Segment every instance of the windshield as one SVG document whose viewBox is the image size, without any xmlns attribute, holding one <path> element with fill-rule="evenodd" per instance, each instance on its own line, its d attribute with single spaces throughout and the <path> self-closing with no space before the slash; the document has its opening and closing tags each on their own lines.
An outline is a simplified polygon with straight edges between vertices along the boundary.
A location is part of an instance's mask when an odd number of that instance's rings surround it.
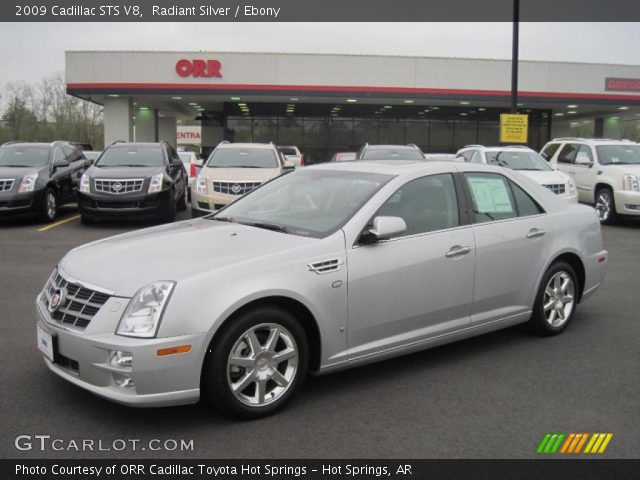
<svg viewBox="0 0 640 480">
<path fill-rule="evenodd" d="M 487 163 L 491 165 L 500 165 L 515 170 L 529 170 L 546 171 L 553 170 L 543 158 L 535 152 L 527 151 L 487 151 L 486 154 Z"/>
<path fill-rule="evenodd" d="M 322 238 L 338 230 L 385 184 L 393 177 L 388 175 L 341 171 L 313 170 L 299 170 L 277 178 L 236 201 L 216 214 L 207 218 L 250 224 L 258 223 L 261 228 L 267 228 L 297 235 Z"/>
<path fill-rule="evenodd" d="M 110 148 L 103 152 L 103 153 L 96 163 L 96 166 L 105 168 L 116 167 L 163 167 L 165 164 L 162 148 L 158 146 L 150 146 L 146 147 L 134 146 L 129 147 L 122 147 Z"/>
<path fill-rule="evenodd" d="M 387 149 L 378 148 L 374 149 L 366 149 L 363 155 L 362 159 L 367 160 L 424 160 L 424 157 L 421 152 L 416 149 L 408 149 L 410 148 L 398 149 L 391 148 Z"/>
<path fill-rule="evenodd" d="M 46 146 L 8 146 L 0 148 L 0 167 L 40 167 L 45 166 L 49 163 L 50 147 Z"/>
<path fill-rule="evenodd" d="M 283 155 L 290 156 L 296 156 L 299 154 L 298 153 L 294 147 L 279 147 L 278 149 Z"/>
<path fill-rule="evenodd" d="M 603 165 L 628 164 L 640 164 L 640 145 L 634 144 L 632 145 L 615 145 L 597 146 L 596 149 L 599 163 Z"/>
<path fill-rule="evenodd" d="M 216 149 L 209 158 L 205 167 L 212 168 L 277 168 L 278 166 L 276 155 L 273 150 L 266 148 L 228 148 L 224 149 Z"/>
</svg>

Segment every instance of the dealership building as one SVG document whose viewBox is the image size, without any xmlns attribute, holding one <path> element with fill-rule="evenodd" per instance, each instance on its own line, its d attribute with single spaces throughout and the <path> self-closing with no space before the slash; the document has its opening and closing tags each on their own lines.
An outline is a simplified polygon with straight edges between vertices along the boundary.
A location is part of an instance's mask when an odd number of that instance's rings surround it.
<svg viewBox="0 0 640 480">
<path fill-rule="evenodd" d="M 177 123 L 201 124 L 201 145 L 205 154 L 221 140 L 298 145 L 311 161 L 324 161 L 337 151 L 353 151 L 364 143 L 415 143 L 426 152 L 453 152 L 467 144 L 498 144 L 500 114 L 510 112 L 511 60 L 364 55 L 219 52 L 98 51 L 70 51 L 66 53 L 66 81 L 69 94 L 104 105 L 105 146 L 114 141 L 167 141 L 176 145 Z M 559 136 L 585 136 L 640 139 L 640 66 L 557 62 L 520 61 L 518 112 L 528 114 L 528 144 L 538 150 L 548 139 Z"/>
</svg>

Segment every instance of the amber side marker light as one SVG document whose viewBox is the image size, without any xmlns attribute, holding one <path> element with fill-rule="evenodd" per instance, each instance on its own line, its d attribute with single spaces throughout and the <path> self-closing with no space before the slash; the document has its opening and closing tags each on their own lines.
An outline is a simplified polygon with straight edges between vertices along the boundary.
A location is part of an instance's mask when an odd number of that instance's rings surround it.
<svg viewBox="0 0 640 480">
<path fill-rule="evenodd" d="M 157 356 L 164 356 L 184 353 L 188 353 L 191 349 L 191 345 L 182 345 L 184 346 L 180 346 L 160 349 L 157 350 Z"/>
</svg>

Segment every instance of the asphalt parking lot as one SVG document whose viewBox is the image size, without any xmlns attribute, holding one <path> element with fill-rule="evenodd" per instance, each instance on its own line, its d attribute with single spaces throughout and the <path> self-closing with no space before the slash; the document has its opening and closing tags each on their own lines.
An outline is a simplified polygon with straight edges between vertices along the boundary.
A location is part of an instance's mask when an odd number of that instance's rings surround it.
<svg viewBox="0 0 640 480">
<path fill-rule="evenodd" d="M 535 337 L 520 326 L 415 354 L 322 377 L 309 378 L 299 397 L 278 415 L 257 421 L 232 421 L 201 405 L 143 410 L 116 405 L 85 392 L 48 372 L 35 346 L 35 298 L 58 260 L 73 246 L 141 227 L 137 223 L 82 226 L 73 208 L 62 209 L 62 219 L 69 221 L 41 231 L 45 225 L 27 221 L 0 224 L 0 349 L 2 353 L 0 415 L 3 432 L 0 442 L 0 458 L 126 458 L 489 458 L 535 458 L 537 446 L 546 432 L 612 432 L 614 436 L 604 458 L 636 458 L 640 449 L 640 316 L 638 312 L 638 268 L 640 264 L 640 221 L 629 221 L 602 230 L 610 256 L 609 273 L 602 288 L 579 307 L 574 321 L 562 335 L 550 338 Z M 114 439 L 193 439 L 194 451 L 153 452 L 149 451 L 17 451 L 13 445 L 16 435 L 46 435 L 65 440 L 96 439 L 111 445 Z M 177 220 L 189 218 L 188 213 L 180 212 Z"/>
</svg>

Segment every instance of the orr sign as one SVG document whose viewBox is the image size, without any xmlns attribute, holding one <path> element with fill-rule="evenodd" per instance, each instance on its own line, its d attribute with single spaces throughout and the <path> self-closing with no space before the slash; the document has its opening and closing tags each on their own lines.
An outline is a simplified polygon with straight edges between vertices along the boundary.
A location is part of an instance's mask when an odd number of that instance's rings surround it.
<svg viewBox="0 0 640 480">
<path fill-rule="evenodd" d="M 178 74 L 183 77 L 187 77 L 218 78 L 222 77 L 221 71 L 222 65 L 220 61 L 216 60 L 206 60 L 196 59 L 192 60 L 182 59 L 175 64 L 175 69 Z"/>
</svg>

